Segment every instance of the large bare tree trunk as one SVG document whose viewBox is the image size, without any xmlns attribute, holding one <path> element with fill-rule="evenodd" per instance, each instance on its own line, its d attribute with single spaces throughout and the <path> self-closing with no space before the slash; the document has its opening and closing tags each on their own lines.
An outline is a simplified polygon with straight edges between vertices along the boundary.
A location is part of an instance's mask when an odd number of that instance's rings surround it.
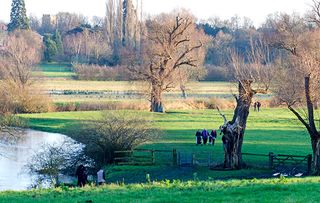
<svg viewBox="0 0 320 203">
<path fill-rule="evenodd" d="M 311 141 L 313 153 L 313 165 L 315 173 L 319 175 L 320 173 L 320 139 L 318 138 L 312 138 Z"/>
<path fill-rule="evenodd" d="M 151 96 L 151 107 L 150 111 L 153 112 L 159 112 L 164 113 L 164 107 L 162 101 L 162 90 L 161 86 L 154 84 L 156 85 L 152 85 Z"/>
<path fill-rule="evenodd" d="M 221 126 L 221 130 L 223 134 L 225 156 L 224 165 L 225 168 L 236 169 L 241 169 L 244 164 L 242 160 L 242 147 L 245 129 L 247 120 L 249 113 L 250 106 L 254 93 L 251 88 L 252 81 L 248 80 L 241 80 L 239 83 L 239 95 L 237 99 L 237 104 L 232 121 L 226 122 L 227 120 L 225 118 L 225 125 Z"/>
</svg>

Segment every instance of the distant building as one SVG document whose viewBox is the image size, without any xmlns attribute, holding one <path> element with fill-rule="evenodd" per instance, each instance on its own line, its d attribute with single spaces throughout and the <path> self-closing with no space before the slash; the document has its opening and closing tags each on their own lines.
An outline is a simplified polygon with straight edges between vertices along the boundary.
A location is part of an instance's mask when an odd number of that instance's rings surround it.
<svg viewBox="0 0 320 203">
<path fill-rule="evenodd" d="M 56 17 L 55 15 L 45 14 L 44 14 L 42 18 L 42 26 L 41 26 L 44 33 L 49 32 L 53 32 L 51 31 L 55 30 L 57 22 Z"/>
</svg>

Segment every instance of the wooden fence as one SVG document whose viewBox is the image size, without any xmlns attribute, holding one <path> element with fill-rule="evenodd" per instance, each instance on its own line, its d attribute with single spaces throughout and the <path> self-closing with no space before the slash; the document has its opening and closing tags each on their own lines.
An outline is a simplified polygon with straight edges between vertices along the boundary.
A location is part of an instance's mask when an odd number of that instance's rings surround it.
<svg viewBox="0 0 320 203">
<path fill-rule="evenodd" d="M 277 154 L 270 152 L 269 155 L 269 164 L 270 168 L 273 168 L 278 166 L 291 165 L 297 166 L 298 165 L 306 165 L 307 170 L 306 173 L 309 174 L 311 173 L 312 161 L 312 155 L 310 154 L 306 156 L 291 155 Z"/>
<path fill-rule="evenodd" d="M 115 156 L 114 160 L 116 164 L 121 165 L 152 165 L 159 164 L 176 165 L 177 163 L 177 153 L 176 149 L 170 150 L 164 150 L 144 149 L 133 149 L 135 150 L 123 151 L 115 151 Z M 165 159 L 162 159 L 163 156 L 159 156 L 159 154 L 165 155 Z"/>
<path fill-rule="evenodd" d="M 211 167 L 218 164 L 222 164 L 222 160 L 215 157 L 211 154 L 207 154 L 204 156 L 200 156 L 200 154 L 187 152 L 189 153 L 177 152 L 177 149 L 169 150 L 140 149 L 139 149 L 127 151 L 116 151 L 114 160 L 116 164 L 121 165 L 148 165 L 163 164 L 177 166 L 206 166 Z M 301 166 L 306 168 L 306 173 L 310 175 L 312 164 L 312 155 L 302 156 L 294 155 L 276 154 L 271 152 L 268 154 L 242 153 L 243 158 L 246 163 L 254 167 L 264 167 L 272 169 L 279 166 Z M 250 159 L 249 164 L 246 162 Z M 251 156 L 251 159 L 246 158 Z"/>
</svg>

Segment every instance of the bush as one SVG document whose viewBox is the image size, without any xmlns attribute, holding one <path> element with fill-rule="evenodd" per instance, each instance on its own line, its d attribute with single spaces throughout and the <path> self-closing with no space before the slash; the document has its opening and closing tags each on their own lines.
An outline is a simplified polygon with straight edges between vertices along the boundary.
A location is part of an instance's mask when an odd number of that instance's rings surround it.
<svg viewBox="0 0 320 203">
<path fill-rule="evenodd" d="M 101 81 L 110 80 L 117 80 L 126 81 L 130 79 L 130 75 L 126 67 L 122 66 L 113 66 L 115 67 L 105 66 L 94 65 L 82 64 L 74 63 L 73 66 L 74 71 L 76 74 L 77 79 L 82 80 L 97 80 Z"/>
<path fill-rule="evenodd" d="M 93 158 L 98 165 L 102 165 L 112 163 L 114 160 L 115 155 L 114 152 L 119 151 L 131 150 L 144 143 L 152 140 L 159 136 L 160 132 L 158 129 L 153 128 L 152 122 L 142 118 L 135 116 L 125 114 L 107 113 L 103 113 L 101 119 L 93 122 L 88 123 L 84 123 L 82 128 L 78 131 L 74 131 L 76 139 L 82 143 L 86 145 L 85 150 L 86 154 Z"/>
<path fill-rule="evenodd" d="M 206 81 L 230 81 L 232 78 L 232 73 L 231 75 L 227 67 L 223 67 L 217 66 L 208 65 L 207 67 L 206 65 L 207 73 L 207 74 L 204 79 Z"/>
<path fill-rule="evenodd" d="M 78 165 L 82 164 L 88 167 L 93 167 L 94 162 L 84 154 L 83 150 L 84 146 L 71 140 L 72 139 L 68 139 L 61 143 L 50 144 L 46 144 L 42 145 L 40 151 L 34 154 L 29 162 L 25 166 L 25 170 L 32 175 L 36 175 L 35 183 L 34 187 L 39 187 L 43 185 L 49 184 L 54 187 L 59 185 L 59 175 L 68 175 L 73 176 Z"/>
<path fill-rule="evenodd" d="M 51 111 L 52 109 L 51 101 L 49 97 L 41 92 L 38 88 L 32 85 L 24 87 L 20 87 L 8 81 L 2 81 L 0 85 L 0 113 L 38 113 Z"/>
</svg>

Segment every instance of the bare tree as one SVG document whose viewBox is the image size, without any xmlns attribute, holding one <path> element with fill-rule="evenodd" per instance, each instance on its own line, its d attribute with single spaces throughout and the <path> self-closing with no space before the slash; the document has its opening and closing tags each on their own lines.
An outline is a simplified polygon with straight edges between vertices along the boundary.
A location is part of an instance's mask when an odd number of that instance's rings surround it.
<svg viewBox="0 0 320 203">
<path fill-rule="evenodd" d="M 272 26 L 273 31 L 267 36 L 271 43 L 277 47 L 277 48 L 287 50 L 291 55 L 287 58 L 288 62 L 282 64 L 282 69 L 278 77 L 278 85 L 276 89 L 277 96 L 281 102 L 285 103 L 290 111 L 293 113 L 306 129 L 310 136 L 313 153 L 313 161 L 315 173 L 320 174 L 320 134 L 316 125 L 315 112 L 319 100 L 320 62 L 319 54 L 320 34 L 320 27 L 309 29 L 305 22 L 296 16 L 282 15 L 274 19 L 270 19 L 273 21 Z M 319 1 L 314 1 L 314 21 L 318 18 L 317 10 L 319 5 Z M 291 79 L 285 79 L 289 77 Z"/>
<path fill-rule="evenodd" d="M 71 13 L 65 12 L 59 12 L 56 16 L 56 28 L 59 32 L 63 34 L 63 35 L 68 31 L 83 24 L 85 24 L 89 21 L 83 15 L 79 15 Z"/>
<path fill-rule="evenodd" d="M 235 52 L 231 52 L 231 64 L 234 70 L 236 78 L 238 82 L 238 95 L 234 95 L 237 103 L 232 120 L 228 121 L 224 115 L 220 113 L 224 120 L 224 124 L 220 128 L 223 135 L 225 157 L 224 164 L 224 168 L 238 169 L 242 168 L 244 164 L 242 160 L 242 146 L 246 127 L 247 119 L 249 115 L 250 106 L 252 102 L 252 98 L 257 94 L 266 94 L 269 89 L 271 78 L 271 71 L 272 65 L 271 65 L 268 46 L 259 38 L 258 40 L 252 40 L 251 43 L 252 51 L 248 55 L 249 61 L 245 63 L 244 57 Z M 253 87 L 253 83 L 256 83 L 255 87 Z M 219 107 L 218 110 L 220 112 Z"/>
<path fill-rule="evenodd" d="M 7 35 L 4 41 L 4 43 L 0 51 L 0 69 L 3 79 L 0 84 L 0 110 L 3 112 L 9 111 L 14 113 L 21 112 L 37 112 L 48 111 L 50 103 L 47 97 L 40 92 L 39 87 L 35 86 L 36 78 L 31 74 L 37 64 L 39 63 L 42 56 L 42 40 L 40 36 L 34 32 L 23 30 L 18 30 Z"/>
<path fill-rule="evenodd" d="M 200 67 L 204 60 L 205 50 L 203 45 L 208 39 L 202 31 L 197 29 L 192 16 L 186 12 L 182 12 L 181 14 L 174 13 L 168 14 L 163 14 L 147 21 L 146 24 L 148 34 L 147 35 L 142 48 L 142 59 L 138 58 L 135 62 L 131 61 L 128 69 L 139 78 L 149 83 L 151 88 L 150 97 L 151 107 L 151 111 L 156 112 L 164 112 L 164 109 L 162 96 L 163 92 L 168 91 L 179 83 L 179 78 L 175 76 L 179 73 L 177 71 L 186 67 Z"/>
<path fill-rule="evenodd" d="M 94 31 L 84 28 L 85 29 L 81 32 L 72 33 L 65 36 L 63 41 L 65 49 L 66 54 L 70 56 L 71 60 L 77 62 L 84 62 L 86 63 L 94 61 L 96 63 L 98 63 L 102 56 L 109 55 L 111 54 L 111 48 L 106 41 L 104 37 L 102 32 L 98 31 Z"/>
<path fill-rule="evenodd" d="M 42 55 L 42 41 L 40 36 L 34 32 L 30 31 L 19 30 L 12 33 L 8 34 L 4 42 L 3 48 L 0 51 L 0 57 L 1 63 L 0 67 L 6 77 L 5 78 L 15 84 L 23 88 L 24 87 L 32 82 L 32 71 L 36 65 L 40 62 Z"/>
</svg>

